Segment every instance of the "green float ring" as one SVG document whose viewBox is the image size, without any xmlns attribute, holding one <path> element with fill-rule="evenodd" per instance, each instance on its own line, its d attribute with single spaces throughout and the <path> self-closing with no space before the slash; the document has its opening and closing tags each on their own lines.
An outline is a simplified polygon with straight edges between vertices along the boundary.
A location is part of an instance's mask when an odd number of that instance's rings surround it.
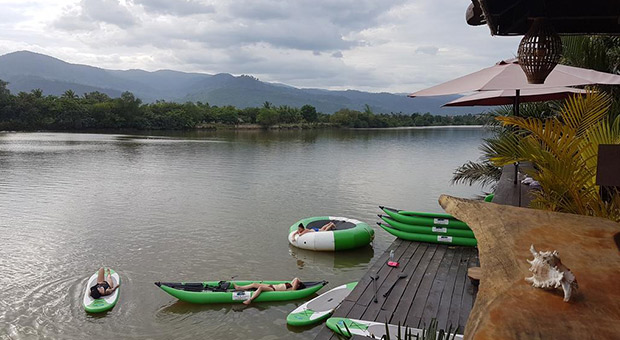
<svg viewBox="0 0 620 340">
<path fill-rule="evenodd" d="M 369 244 L 374 238 L 374 230 L 367 223 L 354 219 L 344 217 L 324 216 L 306 218 L 299 221 L 290 226 L 288 233 L 288 240 L 294 246 L 304 249 L 322 251 L 337 251 L 358 248 Z M 296 231 L 299 224 L 303 224 L 307 228 L 319 227 L 329 222 L 335 222 L 337 227 L 342 226 L 347 228 L 311 233 L 307 233 L 296 239 L 292 239 L 292 234 Z"/>
</svg>

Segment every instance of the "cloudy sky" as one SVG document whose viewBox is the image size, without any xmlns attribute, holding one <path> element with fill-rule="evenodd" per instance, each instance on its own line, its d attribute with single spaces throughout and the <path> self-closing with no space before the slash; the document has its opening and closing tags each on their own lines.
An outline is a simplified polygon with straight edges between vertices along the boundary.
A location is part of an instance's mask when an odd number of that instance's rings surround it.
<svg viewBox="0 0 620 340">
<path fill-rule="evenodd" d="M 70 62 L 112 69 L 127 69 L 138 68 L 148 70 L 170 69 L 188 72 L 250 74 L 264 81 L 279 82 L 295 86 L 331 89 L 354 89 L 377 92 L 412 92 L 474 71 L 515 55 L 520 37 L 492 37 L 487 26 L 471 27 L 465 21 L 465 12 L 470 0 L 53 0 L 0 0 L 0 55 L 24 49 L 45 54 Z"/>
</svg>

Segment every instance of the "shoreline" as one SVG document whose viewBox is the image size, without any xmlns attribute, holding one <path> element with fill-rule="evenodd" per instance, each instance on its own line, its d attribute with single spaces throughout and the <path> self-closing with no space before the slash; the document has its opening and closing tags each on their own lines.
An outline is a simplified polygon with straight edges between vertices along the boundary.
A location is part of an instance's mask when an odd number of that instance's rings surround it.
<svg viewBox="0 0 620 340">
<path fill-rule="evenodd" d="M 126 132 L 134 132 L 159 131 L 163 132 L 168 131 L 182 132 L 201 131 L 258 131 L 262 130 L 266 131 L 315 130 L 330 130 L 375 131 L 433 129 L 437 129 L 454 128 L 458 129 L 471 128 L 484 128 L 484 125 L 449 125 L 427 126 L 406 126 L 378 128 L 353 128 L 324 125 L 315 126 L 303 125 L 279 125 L 266 127 L 256 124 L 246 125 L 231 126 L 223 125 L 212 125 L 180 130 L 164 129 L 159 130 L 149 129 L 87 129 L 83 130 L 79 129 L 63 130 L 0 130 L 0 133 L 54 133 L 103 133 Z"/>
</svg>

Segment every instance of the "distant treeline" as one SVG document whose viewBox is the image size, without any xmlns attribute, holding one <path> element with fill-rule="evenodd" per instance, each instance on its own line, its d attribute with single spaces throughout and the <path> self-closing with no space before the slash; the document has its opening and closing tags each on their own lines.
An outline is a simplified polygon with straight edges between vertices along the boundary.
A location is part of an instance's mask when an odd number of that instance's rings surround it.
<svg viewBox="0 0 620 340">
<path fill-rule="evenodd" d="M 28 93 L 24 92 L 13 95 L 7 88 L 7 83 L 0 80 L 0 130 L 63 130 L 86 129 L 189 129 L 214 127 L 218 125 L 234 126 L 256 124 L 266 127 L 278 125 L 285 126 L 334 126 L 351 128 L 454 125 L 476 125 L 484 123 L 485 118 L 479 115 L 453 116 L 434 116 L 430 114 L 374 114 L 367 105 L 364 112 L 347 109 L 343 109 L 330 115 L 317 112 L 314 106 L 305 105 L 300 108 L 285 106 L 274 106 L 266 101 L 262 107 L 253 107 L 238 109 L 233 106 L 211 106 L 206 103 L 179 103 L 160 101 L 149 104 L 144 104 L 130 92 L 125 92 L 118 98 L 112 98 L 103 93 L 95 92 L 87 93 L 80 97 L 70 90 L 59 96 L 44 96 L 41 90 L 34 90 Z"/>
</svg>

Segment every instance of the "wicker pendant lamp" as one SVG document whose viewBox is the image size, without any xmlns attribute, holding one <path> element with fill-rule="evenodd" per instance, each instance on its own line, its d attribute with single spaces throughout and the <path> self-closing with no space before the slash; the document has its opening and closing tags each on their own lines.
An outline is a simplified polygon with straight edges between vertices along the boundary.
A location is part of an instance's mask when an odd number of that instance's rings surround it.
<svg viewBox="0 0 620 340">
<path fill-rule="evenodd" d="M 530 28 L 521 41 L 518 48 L 518 57 L 519 63 L 526 75 L 529 83 L 534 84 L 543 84 L 546 78 L 558 63 L 560 59 L 562 51 L 562 43 L 560 38 L 546 18 L 535 18 Z"/>
</svg>

